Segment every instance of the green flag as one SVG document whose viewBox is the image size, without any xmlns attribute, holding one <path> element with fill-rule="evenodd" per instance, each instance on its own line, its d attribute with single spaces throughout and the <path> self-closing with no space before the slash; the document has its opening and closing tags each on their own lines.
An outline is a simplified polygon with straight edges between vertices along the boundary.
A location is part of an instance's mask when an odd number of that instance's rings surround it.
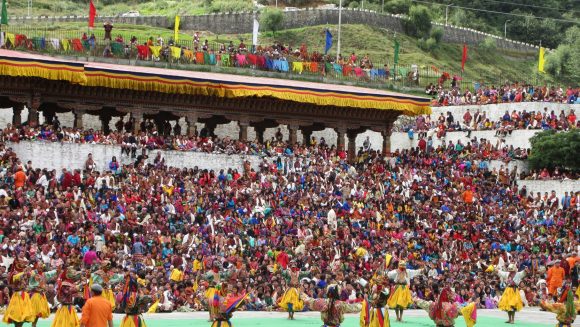
<svg viewBox="0 0 580 327">
<path fill-rule="evenodd" d="M 8 16 L 6 4 L 6 0 L 2 0 L 2 10 L 1 14 L 0 23 L 1 24 L 7 25 L 8 23 Z"/>
<path fill-rule="evenodd" d="M 394 63 L 395 65 L 398 64 L 399 60 L 399 53 L 400 45 L 398 41 L 398 40 L 395 39 L 394 52 Z"/>
</svg>

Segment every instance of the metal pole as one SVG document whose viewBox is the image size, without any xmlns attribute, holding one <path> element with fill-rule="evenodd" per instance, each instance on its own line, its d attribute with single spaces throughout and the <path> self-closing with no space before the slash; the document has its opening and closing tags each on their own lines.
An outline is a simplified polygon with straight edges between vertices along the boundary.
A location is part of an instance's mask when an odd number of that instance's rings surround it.
<svg viewBox="0 0 580 327">
<path fill-rule="evenodd" d="M 361 9 L 364 10 L 364 0 L 361 0 Z"/>
<path fill-rule="evenodd" d="M 453 3 L 449 4 L 446 6 L 445 13 L 445 26 L 449 25 L 448 24 L 448 10 L 449 6 L 450 6 L 454 5 L 452 4 Z"/>
<path fill-rule="evenodd" d="M 504 38 L 508 39 L 507 38 L 507 23 L 511 20 L 506 20 L 504 24 Z"/>
<path fill-rule="evenodd" d="M 341 22 L 342 4 L 342 0 L 340 0 L 339 3 L 339 9 L 338 28 L 338 33 L 337 52 L 336 61 L 338 64 L 341 48 Z"/>
<path fill-rule="evenodd" d="M 381 13 L 385 12 L 384 11 L 384 0 L 382 0 Z"/>
</svg>

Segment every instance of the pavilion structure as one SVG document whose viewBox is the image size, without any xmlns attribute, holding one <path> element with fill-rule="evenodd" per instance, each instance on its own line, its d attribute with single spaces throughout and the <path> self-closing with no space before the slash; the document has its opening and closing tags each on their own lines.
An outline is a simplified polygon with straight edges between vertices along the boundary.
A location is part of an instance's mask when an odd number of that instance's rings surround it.
<svg viewBox="0 0 580 327">
<path fill-rule="evenodd" d="M 401 115 L 413 116 L 430 113 L 429 99 L 379 90 L 348 86 L 256 77 L 87 62 L 58 59 L 51 57 L 0 49 L 0 107 L 13 108 L 13 123 L 19 126 L 23 121 L 21 113 L 25 105 L 28 109 L 27 123 L 32 126 L 38 124 L 40 112 L 48 119 L 59 113 L 70 112 L 74 113 L 74 127 L 83 128 L 83 115 L 96 115 L 102 121 L 105 132 L 112 117 L 129 115 L 138 134 L 141 120 L 151 118 L 157 121 L 177 120 L 184 117 L 187 125 L 185 133 L 193 133 L 195 123 L 203 123 L 211 135 L 217 125 L 238 121 L 240 140 L 247 140 L 249 126 L 253 127 L 258 139 L 262 142 L 265 129 L 287 124 L 290 144 L 298 142 L 298 129 L 303 133 L 303 143 L 309 143 L 312 132 L 332 127 L 338 135 L 337 147 L 348 150 L 349 158 L 354 158 L 356 149 L 355 140 L 358 134 L 370 129 L 381 133 L 383 137 L 383 152 L 390 152 L 390 137 L 394 121 Z"/>
</svg>

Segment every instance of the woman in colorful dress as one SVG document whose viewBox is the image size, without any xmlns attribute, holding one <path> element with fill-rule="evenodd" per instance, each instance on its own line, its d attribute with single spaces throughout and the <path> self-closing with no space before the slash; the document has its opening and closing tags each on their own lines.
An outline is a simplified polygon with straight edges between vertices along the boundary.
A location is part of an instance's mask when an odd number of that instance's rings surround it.
<svg viewBox="0 0 580 327">
<path fill-rule="evenodd" d="M 289 286 L 283 295 L 280 299 L 278 304 L 280 308 L 288 312 L 288 319 L 294 320 L 294 314 L 296 311 L 301 312 L 304 308 L 304 302 L 300 298 L 299 286 L 299 282 L 300 278 L 305 277 L 305 274 L 298 270 L 297 270 L 295 262 L 291 262 L 289 269 L 282 272 L 283 277 L 288 279 Z"/>
<path fill-rule="evenodd" d="M 359 313 L 362 308 L 362 303 L 349 304 L 346 302 L 339 300 L 340 296 L 340 289 L 338 285 L 333 284 L 328 287 L 327 292 L 327 298 L 312 299 L 303 292 L 301 292 L 301 298 L 311 311 L 319 311 L 321 314 L 321 318 L 324 327 L 338 327 L 344 322 L 344 313 Z"/>
<path fill-rule="evenodd" d="M 74 299 L 81 296 L 79 292 L 80 287 L 76 284 L 80 282 L 82 276 L 81 272 L 75 271 L 73 267 L 77 266 L 79 263 L 68 262 L 69 265 L 66 270 L 61 273 L 57 282 L 57 300 L 61 303 L 60 307 L 57 311 L 51 327 L 80 327 L 80 321 L 78 317 L 74 303 Z"/>
<path fill-rule="evenodd" d="M 57 271 L 55 270 L 44 272 L 44 265 L 39 261 L 37 261 L 31 274 L 28 280 L 28 289 L 30 296 L 34 318 L 31 326 L 36 327 L 39 318 L 47 319 L 50 314 L 50 308 L 46 296 L 46 282 L 56 279 Z"/>
<path fill-rule="evenodd" d="M 467 327 L 471 327 L 475 326 L 476 320 L 476 307 L 475 303 L 470 303 L 466 306 L 460 309 L 458 305 L 454 300 L 454 295 L 450 288 L 446 287 L 439 293 L 438 286 L 433 286 L 433 293 L 438 296 L 436 301 L 426 301 L 418 298 L 414 300 L 418 307 L 427 311 L 430 317 L 434 322 L 437 327 L 451 327 L 455 325 L 455 320 L 459 315 L 463 315 Z"/>
<path fill-rule="evenodd" d="M 390 308 L 395 310 L 397 321 L 402 322 L 403 312 L 413 303 L 410 289 L 410 280 L 423 272 L 423 269 L 412 270 L 406 268 L 406 261 L 400 261 L 398 265 L 398 269 L 387 272 L 387 277 L 395 283 L 394 291 L 393 289 L 387 303 Z"/>
<path fill-rule="evenodd" d="M 575 320 L 577 315 L 577 313 L 580 309 L 580 302 L 574 302 L 574 292 L 570 289 L 566 292 L 565 297 L 566 297 L 564 303 L 548 303 L 543 300 L 540 304 L 541 308 L 545 310 L 556 314 L 556 318 L 558 322 L 557 327 L 571 327 Z"/>
<path fill-rule="evenodd" d="M 523 304 L 518 287 L 521 282 L 526 275 L 526 270 L 518 272 L 516 265 L 512 263 L 508 267 L 508 271 L 497 270 L 498 275 L 506 287 L 498 304 L 499 309 L 508 313 L 508 320 L 506 323 L 514 324 L 515 320 L 515 313 L 523 308 Z"/>
<path fill-rule="evenodd" d="M 3 322 L 9 324 L 13 324 L 17 327 L 21 327 L 27 322 L 33 322 L 35 319 L 31 301 L 29 295 L 26 291 L 30 270 L 27 266 L 29 261 L 24 257 L 24 253 L 21 251 L 12 264 L 10 273 L 8 275 L 8 283 L 12 289 L 12 296 L 3 317 Z"/>
<path fill-rule="evenodd" d="M 216 293 L 214 300 L 210 303 L 210 307 L 214 307 L 215 315 L 211 327 L 232 327 L 231 318 L 233 317 L 233 313 L 243 304 L 247 297 L 247 295 L 245 292 L 240 295 L 229 294 L 226 296 L 221 296 Z M 221 284 L 222 288 L 225 286 Z"/>
</svg>

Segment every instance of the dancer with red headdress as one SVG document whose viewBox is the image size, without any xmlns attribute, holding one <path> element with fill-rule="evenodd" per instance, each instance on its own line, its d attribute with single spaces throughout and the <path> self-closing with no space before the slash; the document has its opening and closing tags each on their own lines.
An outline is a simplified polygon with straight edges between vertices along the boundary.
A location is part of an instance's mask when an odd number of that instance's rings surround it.
<svg viewBox="0 0 580 327">
<path fill-rule="evenodd" d="M 439 293 L 438 287 L 436 284 L 433 288 L 433 293 L 439 296 L 436 301 L 427 301 L 420 299 L 414 299 L 414 301 L 417 305 L 428 312 L 429 316 L 435 323 L 436 327 L 449 327 L 454 326 L 455 320 L 459 315 L 463 315 L 467 327 L 473 327 L 476 323 L 476 307 L 475 303 L 470 303 L 461 309 L 454 301 L 454 296 L 453 292 L 450 288 L 446 287 Z"/>
</svg>

